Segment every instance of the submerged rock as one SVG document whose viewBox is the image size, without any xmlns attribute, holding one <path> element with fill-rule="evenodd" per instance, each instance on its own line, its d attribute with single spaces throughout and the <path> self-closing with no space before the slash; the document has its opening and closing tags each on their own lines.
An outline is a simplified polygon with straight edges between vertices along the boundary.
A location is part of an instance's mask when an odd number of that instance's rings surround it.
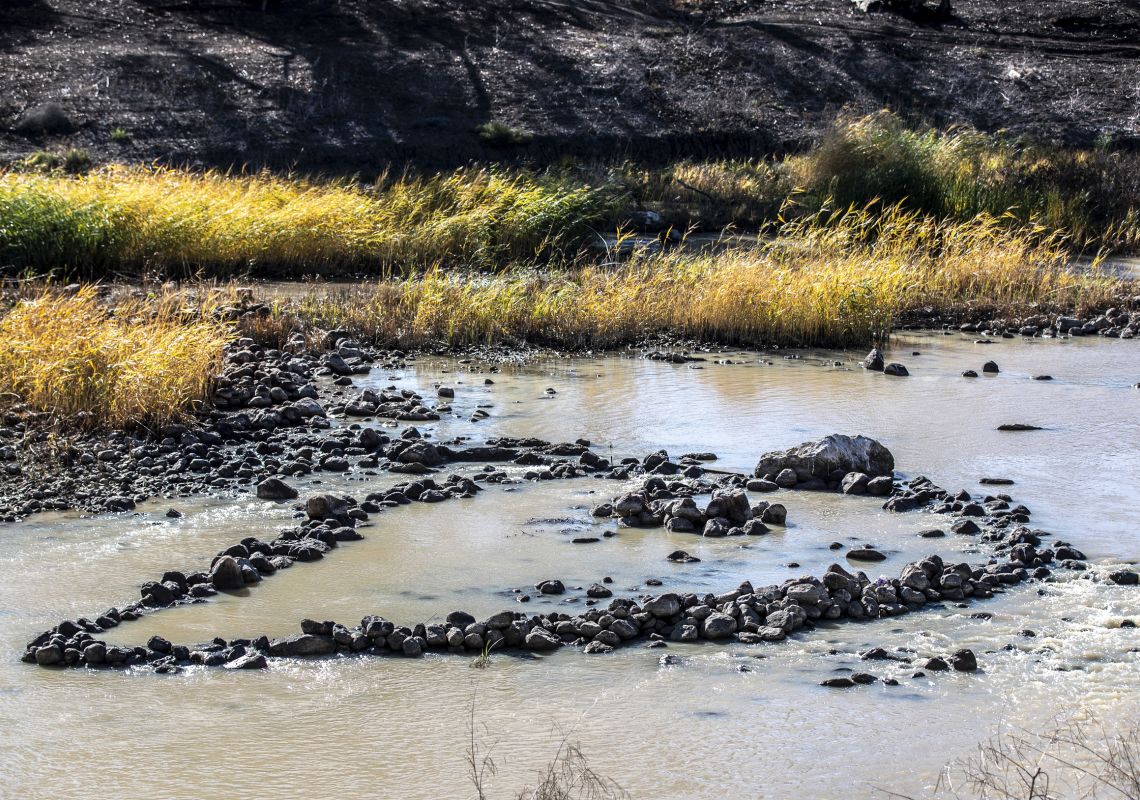
<svg viewBox="0 0 1140 800">
<path fill-rule="evenodd" d="M 870 548 L 856 548 L 849 551 L 846 555 L 848 559 L 853 561 L 880 562 L 885 560 L 888 557 L 880 551 Z"/>
</svg>

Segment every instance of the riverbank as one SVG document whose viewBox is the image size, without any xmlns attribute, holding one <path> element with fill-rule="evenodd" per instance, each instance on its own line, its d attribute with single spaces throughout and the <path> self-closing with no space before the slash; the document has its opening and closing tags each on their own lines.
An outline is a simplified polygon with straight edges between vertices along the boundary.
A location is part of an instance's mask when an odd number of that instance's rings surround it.
<svg viewBox="0 0 1140 800">
<path fill-rule="evenodd" d="M 11 90 L 0 104 L 0 159 L 13 162 L 39 149 L 84 149 L 97 161 L 150 162 L 229 169 L 246 165 L 371 178 L 384 168 L 451 169 L 477 160 L 552 165 L 565 158 L 662 164 L 681 159 L 753 158 L 810 147 L 844 108 L 861 115 L 889 106 L 906 116 L 1081 147 L 1136 147 L 1135 110 L 1137 10 L 1129 4 L 1095 0 L 1048 0 L 1016 8 L 986 0 L 954 0 L 950 17 L 934 14 L 931 0 L 925 13 L 860 13 L 849 0 L 768 0 L 761 4 L 726 0 L 602 0 L 570 6 L 538 0 L 424 0 L 406 5 L 362 0 L 289 0 L 268 4 L 218 0 L 205 6 L 143 0 L 15 0 L 0 7 L 0 80 Z"/>
</svg>

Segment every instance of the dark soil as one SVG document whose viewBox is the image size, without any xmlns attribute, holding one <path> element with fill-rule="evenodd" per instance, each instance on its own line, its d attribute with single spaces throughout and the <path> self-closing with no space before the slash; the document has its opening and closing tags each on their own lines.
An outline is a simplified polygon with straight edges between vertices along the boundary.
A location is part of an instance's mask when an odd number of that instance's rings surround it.
<svg viewBox="0 0 1140 800">
<path fill-rule="evenodd" d="M 960 122 L 1084 146 L 1108 138 L 1134 147 L 1140 75 L 1140 6 L 1116 0 L 954 0 L 954 16 L 858 12 L 848 0 L 286 0 L 268 3 L 231 0 L 5 0 L 0 9 L 0 160 L 8 161 L 42 148 L 85 147 L 96 160 L 158 160 L 195 165 L 243 164 L 373 174 L 387 165 L 435 168 L 482 160 L 554 161 L 564 156 L 663 160 L 680 156 L 752 155 L 798 148 L 818 136 L 843 109 L 866 113 L 887 106 L 909 116 L 942 124 Z M 19 132 L 21 115 L 46 103 L 58 103 L 71 121 L 71 133 Z M 476 129 L 492 120 L 532 134 L 526 143 L 486 143 Z"/>
</svg>

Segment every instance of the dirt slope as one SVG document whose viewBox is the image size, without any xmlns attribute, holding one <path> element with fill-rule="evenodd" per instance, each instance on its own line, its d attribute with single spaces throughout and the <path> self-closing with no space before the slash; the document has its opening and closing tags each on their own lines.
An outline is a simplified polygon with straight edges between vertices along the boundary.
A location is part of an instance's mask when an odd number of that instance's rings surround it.
<svg viewBox="0 0 1140 800">
<path fill-rule="evenodd" d="M 438 167 L 494 157 L 549 161 L 565 155 L 664 159 L 680 155 L 753 154 L 799 146 L 817 135 L 843 107 L 866 112 L 885 106 L 935 122 L 961 122 L 1089 145 L 1107 136 L 1124 145 L 1140 141 L 1140 4 L 1132 0 L 955 0 L 953 18 L 858 13 L 848 0 L 477 0 L 283 0 L 263 11 L 261 0 L 3 0 L 0 17 L 0 161 L 46 147 L 86 147 L 97 159 L 158 159 L 215 166 L 234 163 L 373 172 L 386 163 Z M 19 132 L 21 114 L 47 102 L 59 103 L 75 126 L 67 135 Z M 533 134 L 524 146 L 489 147 L 475 131 L 493 119 Z M 129 132 L 127 142 L 112 139 L 115 127 Z"/>
</svg>

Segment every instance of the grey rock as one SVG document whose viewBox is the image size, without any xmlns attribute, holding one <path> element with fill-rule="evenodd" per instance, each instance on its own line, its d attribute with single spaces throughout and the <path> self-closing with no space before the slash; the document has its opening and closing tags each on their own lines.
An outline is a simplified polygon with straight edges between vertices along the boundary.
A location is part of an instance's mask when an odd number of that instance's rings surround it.
<svg viewBox="0 0 1140 800">
<path fill-rule="evenodd" d="M 525 638 L 525 645 L 528 650 L 539 652 L 551 652 L 562 646 L 561 640 L 556 636 L 545 629 L 540 627 L 536 627 L 529 632 Z"/>
<path fill-rule="evenodd" d="M 841 490 L 844 494 L 855 495 L 868 494 L 867 486 L 870 481 L 870 476 L 860 472 L 851 472 L 844 477 L 841 483 Z"/>
<path fill-rule="evenodd" d="M 246 585 L 240 565 L 234 557 L 226 555 L 219 558 L 212 567 L 209 576 L 210 583 L 217 589 L 221 591 L 233 591 L 241 589 Z"/>
<path fill-rule="evenodd" d="M 884 358 L 881 352 L 878 348 L 874 348 L 870 352 L 862 361 L 863 368 L 873 371 L 884 371 Z"/>
<path fill-rule="evenodd" d="M 235 670 L 243 670 L 266 669 L 268 665 L 266 657 L 262 654 L 255 651 L 249 652 L 235 659 L 224 664 L 224 669 Z"/>
<path fill-rule="evenodd" d="M 761 514 L 761 521 L 766 524 L 781 526 L 786 525 L 787 513 L 787 509 L 783 504 L 775 503 L 767 506 Z"/>
<path fill-rule="evenodd" d="M 22 135 L 58 135 L 70 133 L 75 129 L 75 124 L 60 104 L 52 102 L 47 102 L 28 109 L 19 117 L 14 127 L 16 131 Z"/>
<path fill-rule="evenodd" d="M 881 552 L 872 548 L 853 548 L 846 553 L 846 557 L 850 560 L 854 561 L 875 562 L 881 562 L 888 557 Z"/>
<path fill-rule="evenodd" d="M 893 475 L 894 459 L 889 450 L 878 442 L 868 437 L 834 434 L 814 442 L 807 442 L 788 450 L 768 453 L 761 457 L 754 471 L 755 478 L 769 478 L 786 469 L 792 470 L 800 481 L 814 477 L 826 481 L 836 471 L 844 473 L 859 472 L 874 477 Z"/>
<path fill-rule="evenodd" d="M 296 499 L 298 496 L 298 491 L 285 483 L 281 479 L 271 477 L 264 480 L 258 484 L 256 492 L 258 498 L 275 501 Z"/>
<path fill-rule="evenodd" d="M 276 640 L 271 645 L 271 653 L 293 657 L 304 657 L 326 655 L 336 652 L 337 644 L 331 635 L 301 634 Z"/>
<path fill-rule="evenodd" d="M 644 611 L 659 619 L 667 619 L 679 613 L 681 609 L 681 602 L 678 595 L 671 593 L 667 593 L 651 599 L 645 602 L 642 606 Z"/>
<path fill-rule="evenodd" d="M 977 670 L 978 666 L 975 654 L 970 649 L 960 649 L 953 654 L 950 658 L 950 665 L 954 670 L 962 672 L 973 672 Z"/>
<path fill-rule="evenodd" d="M 717 612 L 708 616 L 702 623 L 702 632 L 705 638 L 716 640 L 728 638 L 736 632 L 737 628 L 737 621 L 730 615 Z"/>
</svg>

